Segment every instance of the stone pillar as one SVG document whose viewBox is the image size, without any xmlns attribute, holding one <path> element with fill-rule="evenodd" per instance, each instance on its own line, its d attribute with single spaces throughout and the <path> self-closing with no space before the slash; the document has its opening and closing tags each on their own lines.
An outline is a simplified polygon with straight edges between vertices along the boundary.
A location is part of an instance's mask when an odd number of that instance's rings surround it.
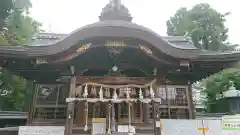
<svg viewBox="0 0 240 135">
<path fill-rule="evenodd" d="M 65 135 L 72 135 L 73 122 L 74 116 L 74 104 L 75 104 L 74 102 L 70 102 L 69 104 L 68 102 L 67 114 L 67 118 L 65 128 Z M 72 75 L 70 83 L 69 98 L 73 98 L 75 97 L 76 81 L 75 70 L 73 66 L 70 67 L 72 74 Z"/>
</svg>

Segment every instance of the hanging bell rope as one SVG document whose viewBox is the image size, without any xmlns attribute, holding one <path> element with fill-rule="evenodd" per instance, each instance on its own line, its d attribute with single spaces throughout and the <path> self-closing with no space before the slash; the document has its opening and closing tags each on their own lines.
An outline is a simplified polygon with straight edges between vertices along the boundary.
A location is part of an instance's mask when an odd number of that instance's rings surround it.
<svg viewBox="0 0 240 135">
<path fill-rule="evenodd" d="M 85 113 L 86 113 L 85 118 L 86 120 L 85 119 L 85 124 L 84 131 L 86 132 L 88 129 L 88 102 L 86 100 L 85 105 Z"/>
</svg>

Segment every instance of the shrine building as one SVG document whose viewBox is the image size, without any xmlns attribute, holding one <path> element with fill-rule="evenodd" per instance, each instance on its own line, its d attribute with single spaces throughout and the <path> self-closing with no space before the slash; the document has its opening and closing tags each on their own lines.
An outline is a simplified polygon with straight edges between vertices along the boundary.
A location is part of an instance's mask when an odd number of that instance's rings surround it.
<svg viewBox="0 0 240 135">
<path fill-rule="evenodd" d="M 70 135 L 85 132 L 91 132 L 92 120 L 98 118 L 103 118 L 106 122 L 106 131 L 111 132 L 116 130 L 117 125 L 134 125 L 136 128 L 136 132 L 140 132 L 143 127 L 147 127 L 153 131 L 156 119 L 194 119 L 195 113 L 191 87 L 192 83 L 220 71 L 225 68 L 232 67 L 237 63 L 240 58 L 240 52 L 213 52 L 197 49 L 193 44 L 190 38 L 182 36 L 170 36 L 164 37 L 149 29 L 132 22 L 132 18 L 127 8 L 123 4 L 112 1 L 104 7 L 99 17 L 99 21 L 85 26 L 78 29 L 68 35 L 63 35 L 47 33 L 42 33 L 35 37 L 31 45 L 15 46 L 0 46 L 0 65 L 15 74 L 21 76 L 32 82 L 34 86 L 34 91 L 27 121 L 28 125 L 47 126 L 65 126 L 66 131 L 65 135 Z"/>
</svg>

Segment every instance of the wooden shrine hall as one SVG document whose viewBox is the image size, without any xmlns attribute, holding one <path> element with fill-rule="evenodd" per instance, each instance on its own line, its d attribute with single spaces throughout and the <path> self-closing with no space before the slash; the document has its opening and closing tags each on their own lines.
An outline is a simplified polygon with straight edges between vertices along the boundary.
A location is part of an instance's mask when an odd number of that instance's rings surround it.
<svg viewBox="0 0 240 135">
<path fill-rule="evenodd" d="M 65 135 L 70 135 L 79 133 L 83 130 L 89 133 L 91 129 L 92 118 L 104 118 L 106 121 L 106 132 L 109 133 L 115 132 L 117 125 L 134 125 L 139 133 L 142 127 L 150 127 L 153 131 L 156 119 L 193 119 L 195 110 L 192 98 L 191 84 L 225 68 L 232 67 L 237 63 L 240 58 L 240 52 L 210 52 L 201 50 L 196 48 L 188 37 L 163 37 L 145 27 L 132 23 L 132 18 L 127 8 L 122 4 L 120 0 L 111 0 L 103 9 L 98 22 L 84 26 L 71 33 L 60 38 L 56 35 L 47 33 L 43 34 L 34 38 L 34 45 L 12 46 L 0 46 L 0 65 L 16 75 L 22 76 L 34 84 L 34 92 L 32 98 L 32 104 L 29 110 L 28 125 L 46 126 L 57 125 L 65 126 L 66 131 Z"/>
</svg>

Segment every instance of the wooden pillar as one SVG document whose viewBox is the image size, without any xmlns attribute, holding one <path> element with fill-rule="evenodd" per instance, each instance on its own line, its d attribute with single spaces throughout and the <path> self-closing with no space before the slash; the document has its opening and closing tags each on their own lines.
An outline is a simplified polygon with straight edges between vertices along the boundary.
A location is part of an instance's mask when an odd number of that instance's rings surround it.
<svg viewBox="0 0 240 135">
<path fill-rule="evenodd" d="M 74 104 L 75 103 L 71 102 L 69 104 L 68 102 L 67 116 L 66 124 L 65 129 L 65 135 L 72 135 L 73 122 L 74 114 Z"/>
<path fill-rule="evenodd" d="M 74 102 L 70 102 L 69 104 L 68 102 L 67 114 L 67 118 L 65 128 L 65 135 L 72 135 L 73 122 L 74 116 L 74 107 L 75 103 Z M 75 96 L 76 83 L 76 79 L 75 70 L 73 66 L 70 67 L 72 75 L 70 83 L 69 98 L 74 98 Z"/>
<path fill-rule="evenodd" d="M 168 94 L 168 90 L 167 83 L 166 81 L 165 86 L 166 98 L 167 102 L 168 116 L 170 120 L 171 118 L 171 110 L 170 106 L 171 106 L 170 100 Z"/>
<path fill-rule="evenodd" d="M 31 86 L 32 90 L 32 95 L 30 99 L 31 100 L 27 102 L 29 102 L 29 112 L 27 122 L 28 125 L 32 123 L 32 121 L 35 111 L 36 98 L 37 92 L 36 93 L 36 88 L 35 79 L 32 83 L 32 88 Z"/>
<path fill-rule="evenodd" d="M 147 103 L 143 103 L 143 116 L 144 114 L 143 119 L 144 123 L 147 124 L 149 123 L 149 104 Z M 144 91 L 144 97 L 146 97 L 146 91 Z"/>
<path fill-rule="evenodd" d="M 109 114 L 110 116 L 109 111 L 109 106 L 108 102 L 104 102 L 106 111 L 106 129 L 108 129 L 109 125 Z"/>
<path fill-rule="evenodd" d="M 192 84 L 191 80 L 190 82 L 191 78 L 187 78 L 188 82 L 187 81 L 188 85 L 188 88 L 186 92 L 187 96 L 188 104 L 189 117 L 190 119 L 194 119 L 195 117 L 195 110 L 193 101 L 192 88 Z M 191 64 L 190 66 L 189 62 L 186 64 L 188 68 L 188 71 L 190 74 L 191 70 Z"/>
<path fill-rule="evenodd" d="M 188 82 L 188 88 L 186 93 L 187 93 L 188 106 L 189 116 L 190 119 L 194 119 L 195 117 L 195 110 L 193 101 L 192 88 L 192 83 L 190 82 Z"/>
<path fill-rule="evenodd" d="M 149 123 L 148 119 L 149 121 L 149 104 L 147 103 L 143 103 L 143 120 L 145 124 L 148 124 Z"/>
<path fill-rule="evenodd" d="M 153 113 L 152 111 L 153 118 L 153 122 L 155 123 L 153 123 L 154 127 L 154 135 L 159 135 L 157 134 L 156 121 L 156 106 L 154 101 L 152 99 L 152 109 Z"/>
</svg>

